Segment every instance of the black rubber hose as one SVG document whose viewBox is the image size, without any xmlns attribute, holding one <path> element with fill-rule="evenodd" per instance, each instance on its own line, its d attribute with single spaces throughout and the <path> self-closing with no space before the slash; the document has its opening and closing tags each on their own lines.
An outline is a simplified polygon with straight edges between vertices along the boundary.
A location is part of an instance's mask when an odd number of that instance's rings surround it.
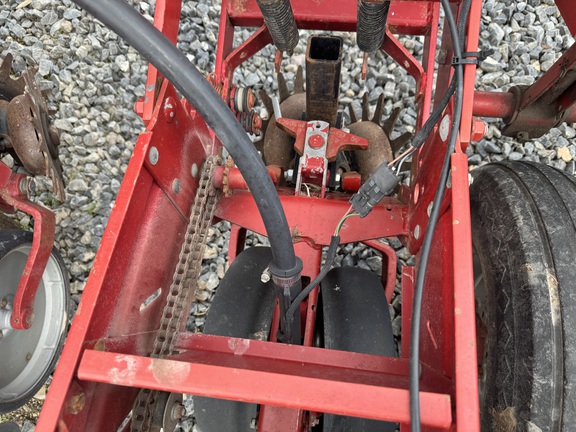
<svg viewBox="0 0 576 432">
<path fill-rule="evenodd" d="M 445 94 L 423 126 L 415 135 L 412 142 L 412 146 L 416 149 L 420 148 L 425 142 L 439 120 L 444 110 L 454 94 L 457 85 L 456 80 L 456 76 L 454 75 L 451 80 L 450 84 Z M 469 14 L 471 3 L 468 1 L 463 3 L 458 22 L 458 30 L 460 47 L 464 50 L 467 18 Z"/>
<path fill-rule="evenodd" d="M 420 386 L 420 363 L 419 358 L 421 317 L 423 296 L 427 266 L 436 226 L 440 215 L 440 211 L 450 171 L 450 164 L 451 156 L 455 149 L 461 120 L 463 100 L 463 64 L 454 65 L 455 71 L 454 81 L 456 82 L 454 108 L 450 136 L 444 159 L 440 177 L 420 254 L 420 260 L 415 280 L 410 342 L 409 367 L 409 380 L 411 432 L 420 432 L 421 428 L 420 419 L 420 400 L 419 396 Z M 466 23 L 457 27 L 451 8 L 449 0 L 441 0 L 446 17 L 453 45 L 454 57 L 462 59 L 462 45 L 464 40 L 459 34 L 459 29 L 464 32 Z M 469 8 L 470 0 L 466 0 L 459 18 L 459 25 L 462 20 L 467 21 Z"/>
<path fill-rule="evenodd" d="M 292 302 L 285 315 L 286 324 L 285 328 L 290 328 L 291 324 L 295 317 L 301 303 L 324 278 L 330 270 L 335 260 L 340 240 L 340 236 L 332 236 L 331 241 L 326 256 L 326 260 L 319 273 L 314 280 L 309 283 L 307 287 L 302 290 Z"/>
<path fill-rule="evenodd" d="M 72 0 L 79 6 L 87 11 L 120 36 L 161 72 L 184 96 L 199 113 L 233 158 L 253 195 L 262 218 L 270 241 L 274 264 L 277 269 L 288 272 L 294 269 L 297 265 L 291 236 L 285 215 L 275 188 L 257 151 L 238 121 L 221 97 L 189 60 L 158 30 L 141 15 L 123 0 Z"/>
</svg>

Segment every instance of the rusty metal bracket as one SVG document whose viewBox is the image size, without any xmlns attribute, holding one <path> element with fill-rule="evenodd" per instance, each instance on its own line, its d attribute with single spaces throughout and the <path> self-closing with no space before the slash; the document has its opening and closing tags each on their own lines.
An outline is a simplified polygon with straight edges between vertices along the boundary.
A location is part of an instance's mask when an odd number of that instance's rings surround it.
<svg viewBox="0 0 576 432">
<path fill-rule="evenodd" d="M 505 136 L 511 136 L 521 140 L 526 140 L 539 137 L 547 133 L 550 129 L 559 125 L 566 120 L 567 111 L 576 103 L 576 45 L 572 45 L 562 56 L 546 73 L 531 86 L 516 86 L 509 90 L 514 96 L 516 107 L 512 115 L 508 118 L 504 119 L 507 124 L 503 132 Z"/>
</svg>

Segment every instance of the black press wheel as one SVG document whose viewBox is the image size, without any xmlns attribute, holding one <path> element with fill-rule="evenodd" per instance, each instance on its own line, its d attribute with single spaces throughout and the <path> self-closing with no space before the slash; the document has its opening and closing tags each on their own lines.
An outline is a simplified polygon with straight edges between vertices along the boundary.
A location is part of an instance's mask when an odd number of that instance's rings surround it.
<svg viewBox="0 0 576 432">
<path fill-rule="evenodd" d="M 34 322 L 29 330 L 14 330 L 9 325 L 10 309 L 26 262 L 32 245 L 32 232 L 12 230 L 6 231 L 1 230 L 0 235 L 0 414 L 14 410 L 22 406 L 40 389 L 54 369 L 64 342 L 68 320 L 69 288 L 68 274 L 60 254 L 54 249 L 50 256 L 39 286 L 34 304 Z"/>
<path fill-rule="evenodd" d="M 261 283 L 261 275 L 271 261 L 272 257 L 270 247 L 253 247 L 242 252 L 234 261 L 226 273 L 217 290 L 209 310 L 204 327 L 203 333 L 215 335 L 251 339 L 268 340 L 275 303 L 275 295 L 271 283 Z M 255 432 L 258 414 L 258 405 L 214 398 L 194 397 L 194 415 L 198 430 L 202 432 Z"/>
<path fill-rule="evenodd" d="M 483 431 L 572 431 L 576 422 L 576 302 L 576 181 L 564 173 L 544 165 L 516 162 L 486 165 L 474 171 L 474 182 L 471 188 L 471 208 L 472 216 L 479 342 L 481 420 Z"/>
<path fill-rule="evenodd" d="M 367 354 L 396 357 L 396 351 L 389 309 L 384 290 L 379 278 L 374 273 L 358 268 L 333 268 L 321 283 L 322 322 L 323 326 L 323 344 L 324 348 Z M 324 432 L 394 432 L 397 424 L 359 418 L 324 414 L 322 419 Z"/>
</svg>

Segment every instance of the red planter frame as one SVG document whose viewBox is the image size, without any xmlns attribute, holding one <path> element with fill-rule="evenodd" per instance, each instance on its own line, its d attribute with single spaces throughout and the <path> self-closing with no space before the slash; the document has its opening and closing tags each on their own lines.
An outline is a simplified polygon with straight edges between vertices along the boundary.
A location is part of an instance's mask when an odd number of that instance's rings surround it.
<svg viewBox="0 0 576 432">
<path fill-rule="evenodd" d="M 320 411 L 400 422 L 402 431 L 408 430 L 409 416 L 407 365 L 413 284 L 415 267 L 404 267 L 402 274 L 403 305 L 402 358 L 390 358 L 311 348 L 315 310 L 316 292 L 307 301 L 305 346 L 181 333 L 178 344 L 183 353 L 168 359 L 155 360 L 148 358 L 181 244 L 192 197 L 198 185 L 192 167 L 200 167 L 206 153 L 217 151 L 220 145 L 193 108 L 178 99 L 175 89 L 150 67 L 145 98 L 136 105 L 148 129 L 139 137 L 38 423 L 38 431 L 115 431 L 128 414 L 138 390 L 143 387 L 261 403 L 259 431 L 301 431 Z M 473 113 L 500 116 L 513 110 L 513 97 L 483 93 L 475 100 L 475 65 L 465 65 L 464 110 L 456 152 L 452 157 L 451 182 L 437 229 L 426 281 L 421 344 L 422 380 L 422 422 L 425 430 L 479 431 L 478 386 L 467 158 L 464 152 L 474 131 Z M 444 36 L 438 80 L 433 78 L 440 5 L 436 0 L 393 1 L 390 11 L 387 36 L 383 49 L 415 78 L 420 126 L 434 105 L 433 90 L 441 96 L 451 75 L 449 38 Z M 404 189 L 399 199 L 386 199 L 367 219 L 349 220 L 342 229 L 343 242 L 363 241 L 378 249 L 378 237 L 399 236 L 414 254 L 418 254 L 428 219 L 427 210 L 436 189 L 446 143 L 436 129 L 413 162 L 411 187 Z M 320 265 L 321 247 L 327 245 L 336 223 L 347 208 L 347 195 L 330 194 L 324 199 L 293 196 L 293 191 L 279 191 L 295 240 L 297 254 L 305 261 L 304 276 L 315 277 Z M 272 42 L 254 0 L 223 0 L 215 77 L 223 83 L 226 97 L 236 67 Z M 297 24 L 302 29 L 355 31 L 356 0 L 292 0 Z M 242 248 L 245 229 L 266 234 L 250 193 L 238 190 L 218 203 L 217 217 L 234 223 L 229 251 L 232 260 Z M 155 25 L 175 42 L 179 22 L 180 0 L 157 0 Z M 477 51 L 482 0 L 472 0 L 466 51 Z M 424 35 L 424 57 L 419 63 L 392 34 Z M 396 265 L 395 254 L 382 245 L 387 297 L 391 298 Z M 240 26 L 257 27 L 254 35 L 233 50 L 234 28 Z M 163 102 L 169 97 L 176 101 L 170 121 L 162 114 Z M 160 287 L 163 293 L 144 309 L 141 303 Z M 153 146 L 159 154 L 158 163 L 151 164 L 148 157 Z M 176 194 L 171 186 L 179 178 L 181 189 Z"/>
</svg>

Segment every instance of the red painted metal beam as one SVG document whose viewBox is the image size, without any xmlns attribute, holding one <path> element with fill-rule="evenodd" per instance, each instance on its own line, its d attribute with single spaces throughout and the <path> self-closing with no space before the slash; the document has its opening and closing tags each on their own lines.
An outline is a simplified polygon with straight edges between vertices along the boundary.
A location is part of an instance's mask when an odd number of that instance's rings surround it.
<svg viewBox="0 0 576 432">
<path fill-rule="evenodd" d="M 476 91 L 474 95 L 473 112 L 473 116 L 492 118 L 504 118 L 511 117 L 514 112 L 516 106 L 516 102 L 514 94 L 510 92 L 490 92 Z"/>
<path fill-rule="evenodd" d="M 471 140 L 471 134 L 472 130 L 471 126 L 473 118 L 473 99 L 476 80 L 476 72 L 477 66 L 474 64 L 464 65 L 463 95 L 463 99 L 460 132 L 460 142 L 464 149 Z M 478 52 L 479 40 L 480 26 L 482 7 L 482 0 L 473 0 L 471 5 L 468 23 L 468 29 L 466 41 L 466 52 Z"/>
<path fill-rule="evenodd" d="M 30 328 L 34 319 L 34 303 L 39 285 L 54 245 L 55 227 L 55 216 L 50 210 L 39 204 L 33 203 L 21 191 L 21 182 L 26 180 L 26 175 L 16 174 L 6 165 L 0 162 L 0 205 L 19 210 L 31 216 L 34 221 L 33 242 L 13 300 L 11 320 L 11 326 L 17 330 L 25 330 Z"/>
<path fill-rule="evenodd" d="M 397 62 L 402 67 L 416 80 L 416 100 L 419 100 L 423 96 L 426 89 L 426 74 L 423 67 L 405 47 L 400 42 L 392 33 L 389 29 L 387 29 L 385 39 L 381 49 Z"/>
<path fill-rule="evenodd" d="M 397 259 L 396 251 L 388 245 L 376 239 L 363 242 L 368 246 L 379 251 L 382 255 L 382 273 L 381 278 L 387 301 L 390 303 L 392 299 L 396 283 Z"/>
<path fill-rule="evenodd" d="M 163 33 L 175 44 L 177 40 L 179 26 L 180 22 L 181 0 L 158 0 L 155 7 L 154 22 L 154 26 Z M 135 106 L 135 110 L 142 118 L 146 125 L 151 120 L 156 102 L 156 97 L 159 91 L 164 77 L 159 73 L 155 67 L 150 64 L 148 70 L 147 79 L 144 98 L 137 102 Z"/>
<path fill-rule="evenodd" d="M 573 36 L 576 35 L 576 17 L 573 0 L 556 0 L 556 4 L 563 17 L 566 24 L 570 31 Z"/>
<path fill-rule="evenodd" d="M 203 396 L 237 400 L 246 402 L 354 416 L 405 423 L 410 423 L 408 389 L 388 386 L 398 384 L 398 377 L 363 373 L 338 367 L 322 366 L 307 362 L 288 362 L 284 360 L 248 357 L 243 354 L 253 341 L 231 338 L 230 343 L 241 342 L 234 346 L 233 352 L 225 353 L 202 351 L 191 351 L 177 355 L 170 359 L 159 359 L 91 350 L 85 351 L 78 370 L 79 379 L 123 386 L 149 388 L 165 391 L 175 391 Z M 449 428 L 452 422 L 451 399 L 447 394 L 421 392 L 422 424 L 439 428 Z"/>
<path fill-rule="evenodd" d="M 572 45 L 569 49 L 564 52 L 560 59 L 540 78 L 524 93 L 523 98 L 520 105 L 520 109 L 524 109 L 531 104 L 533 104 L 540 100 L 547 104 L 551 104 L 557 99 L 573 84 L 576 78 L 576 45 Z"/>
<path fill-rule="evenodd" d="M 476 91 L 474 94 L 473 115 L 478 117 L 495 118 L 503 118 L 503 119 L 511 117 L 514 113 L 517 103 L 515 95 L 510 92 L 490 92 Z M 566 111 L 566 116 L 564 121 L 568 123 L 576 123 L 576 106 L 572 105 Z"/>
<path fill-rule="evenodd" d="M 244 358 L 260 358 L 302 364 L 340 368 L 344 370 L 353 370 L 368 374 L 384 374 L 390 376 L 400 377 L 402 384 L 407 386 L 408 366 L 407 359 L 363 354 L 305 346 L 288 345 L 256 340 L 248 340 L 195 333 L 180 333 L 174 348 L 181 351 L 206 352 L 211 352 L 229 354 L 238 352 L 238 347 L 242 347 L 242 354 Z M 451 381 L 424 365 L 422 371 L 422 382 L 424 390 L 452 394 Z"/>
<path fill-rule="evenodd" d="M 480 414 L 478 396 L 478 370 L 477 359 L 475 297 L 473 277 L 471 223 L 468 178 L 468 160 L 465 153 L 454 153 L 451 158 L 452 174 L 452 224 L 454 288 L 454 324 L 456 393 L 461 396 L 456 399 L 456 419 L 459 432 L 475 432 L 480 431 Z"/>
<path fill-rule="evenodd" d="M 293 190 L 280 191 L 282 204 L 295 240 L 300 240 L 319 246 L 329 244 L 335 228 L 342 217 L 349 208 L 348 196 L 339 194 L 329 195 L 325 199 L 303 196 L 293 196 Z M 401 235 L 405 234 L 404 219 L 406 207 L 396 199 L 385 198 L 381 204 L 375 207 L 369 215 L 361 220 L 357 218 L 349 218 L 344 224 L 340 233 L 342 243 L 347 243 L 391 236 Z M 223 197 L 217 205 L 216 216 L 240 226 L 266 236 L 264 225 L 257 211 L 253 196 L 248 192 L 237 191 L 230 197 Z"/>
<path fill-rule="evenodd" d="M 346 0 L 292 0 L 291 2 L 297 26 L 301 29 L 343 31 L 356 31 L 357 9 L 357 2 Z M 402 34 L 427 34 L 430 28 L 432 4 L 429 0 L 410 0 L 412 1 L 392 2 L 388 18 L 388 25 L 393 33 Z M 225 7 L 231 22 L 235 26 L 260 27 L 263 23 L 262 15 L 255 0 L 227 0 Z"/>
</svg>

